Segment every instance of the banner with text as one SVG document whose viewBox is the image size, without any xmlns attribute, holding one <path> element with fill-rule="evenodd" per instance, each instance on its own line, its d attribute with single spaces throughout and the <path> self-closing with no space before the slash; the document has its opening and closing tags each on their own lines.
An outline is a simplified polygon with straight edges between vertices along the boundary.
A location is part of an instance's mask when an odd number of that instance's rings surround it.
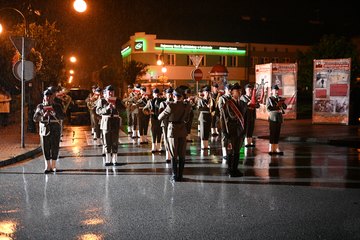
<svg viewBox="0 0 360 240">
<path fill-rule="evenodd" d="M 320 123 L 343 124 L 348 125 L 349 115 L 349 99 L 350 85 L 351 63 L 351 58 L 346 59 L 325 59 L 319 60 L 315 59 L 313 64 L 314 68 L 313 77 L 314 75 L 313 90 L 313 112 L 312 123 Z"/>
</svg>

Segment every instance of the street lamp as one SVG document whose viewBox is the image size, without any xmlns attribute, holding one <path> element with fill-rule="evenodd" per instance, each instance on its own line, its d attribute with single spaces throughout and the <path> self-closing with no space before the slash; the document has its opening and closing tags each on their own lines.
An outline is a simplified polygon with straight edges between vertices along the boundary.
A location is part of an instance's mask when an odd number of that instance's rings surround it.
<svg viewBox="0 0 360 240">
<path fill-rule="evenodd" d="M 82 13 L 86 11 L 87 7 L 87 5 L 85 1 L 83 0 L 75 0 L 73 4 L 74 9 L 78 12 Z"/>
<path fill-rule="evenodd" d="M 71 64 L 72 63 L 76 63 L 77 62 L 77 58 L 75 56 L 71 56 L 70 59 Z"/>
<path fill-rule="evenodd" d="M 21 148 L 25 148 L 24 135 L 24 129 L 25 129 L 24 125 L 25 116 L 24 112 L 25 100 L 25 77 L 24 79 L 25 73 L 25 39 L 27 36 L 27 22 L 25 17 L 23 13 L 17 9 L 15 8 L 10 7 L 6 7 L 1 9 L 0 10 L 0 11 L 7 10 L 11 10 L 16 12 L 21 15 L 22 18 L 24 23 L 24 33 L 21 39 Z"/>
</svg>

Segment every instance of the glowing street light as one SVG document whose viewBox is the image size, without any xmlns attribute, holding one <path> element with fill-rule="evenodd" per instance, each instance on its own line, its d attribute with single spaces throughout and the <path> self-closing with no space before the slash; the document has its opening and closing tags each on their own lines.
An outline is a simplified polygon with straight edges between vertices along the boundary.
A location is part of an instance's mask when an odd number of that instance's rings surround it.
<svg viewBox="0 0 360 240">
<path fill-rule="evenodd" d="M 77 60 L 78 59 L 74 56 L 71 56 L 70 58 L 70 62 L 75 63 Z"/>
<path fill-rule="evenodd" d="M 161 71 L 162 71 L 163 74 L 167 72 L 167 68 L 166 67 L 162 67 Z"/>
<path fill-rule="evenodd" d="M 2 24 L 0 24 L 0 35 L 2 33 L 3 29 Z"/>
<path fill-rule="evenodd" d="M 72 83 L 74 77 L 72 76 L 70 76 L 68 82 L 68 83 Z"/>
<path fill-rule="evenodd" d="M 87 7 L 87 5 L 85 1 L 83 0 L 75 0 L 75 2 L 73 4 L 74 9 L 78 12 L 82 13 L 86 11 Z"/>
<path fill-rule="evenodd" d="M 69 70 L 69 72 L 72 76 L 74 74 L 74 70 Z"/>
</svg>

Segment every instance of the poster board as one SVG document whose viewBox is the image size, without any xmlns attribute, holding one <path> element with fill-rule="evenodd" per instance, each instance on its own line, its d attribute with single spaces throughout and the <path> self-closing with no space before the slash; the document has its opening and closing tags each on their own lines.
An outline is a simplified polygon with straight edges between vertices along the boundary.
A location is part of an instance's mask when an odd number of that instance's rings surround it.
<svg viewBox="0 0 360 240">
<path fill-rule="evenodd" d="M 313 60 L 313 65 L 314 69 L 313 74 L 313 110 L 312 123 L 314 124 L 318 123 L 331 124 L 343 124 L 348 125 L 349 119 L 349 101 L 351 65 L 351 58 L 346 59 L 317 59 Z"/>
<path fill-rule="evenodd" d="M 285 114 L 283 115 L 284 119 L 296 119 L 297 113 L 296 109 L 297 95 L 297 63 L 272 63 L 272 85 L 276 84 L 280 87 L 279 93 L 280 97 L 285 98 L 285 104 L 287 105 L 287 109 L 285 110 Z"/>
<path fill-rule="evenodd" d="M 270 88 L 272 83 L 272 63 L 268 63 L 270 64 L 263 64 L 255 65 L 255 77 L 256 81 L 257 95 L 256 97 L 258 100 L 263 93 L 263 98 L 259 100 L 260 106 L 257 110 L 256 114 L 256 118 L 259 119 L 267 120 L 268 118 L 268 113 L 266 109 L 266 100 L 268 97 L 270 92 Z"/>
<path fill-rule="evenodd" d="M 268 113 L 266 109 L 266 104 L 267 98 L 271 96 L 271 86 L 275 84 L 279 85 L 279 94 L 281 97 L 286 99 L 285 102 L 289 107 L 285 110 L 284 119 L 296 119 L 297 86 L 297 63 L 270 63 L 268 64 L 261 64 L 255 66 L 255 70 L 256 86 L 261 92 L 263 88 L 263 97 L 260 102 L 260 108 L 257 109 L 257 119 L 268 120 Z M 257 100 L 261 94 L 257 92 Z"/>
</svg>

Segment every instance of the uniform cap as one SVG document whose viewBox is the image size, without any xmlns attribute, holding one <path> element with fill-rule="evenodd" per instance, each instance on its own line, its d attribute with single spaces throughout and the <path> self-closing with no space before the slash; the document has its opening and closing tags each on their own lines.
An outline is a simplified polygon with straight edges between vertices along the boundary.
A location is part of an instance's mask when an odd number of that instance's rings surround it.
<svg viewBox="0 0 360 240">
<path fill-rule="evenodd" d="M 228 84 L 227 84 L 223 87 L 226 89 L 230 89 L 231 91 L 232 85 L 231 83 Z"/>
<path fill-rule="evenodd" d="M 103 90 L 99 87 L 98 86 L 95 90 L 96 93 L 101 93 L 102 91 Z"/>
<path fill-rule="evenodd" d="M 152 92 L 155 93 L 160 93 L 160 90 L 158 88 L 154 88 Z"/>
<path fill-rule="evenodd" d="M 173 95 L 176 96 L 180 97 L 183 96 L 183 92 L 181 88 L 177 88 L 173 91 Z"/>
<path fill-rule="evenodd" d="M 232 90 L 240 90 L 241 89 L 241 85 L 240 87 L 239 83 L 235 83 L 235 85 L 234 83 L 231 89 Z"/>
<path fill-rule="evenodd" d="M 276 84 L 272 86 L 271 89 L 274 89 L 279 90 L 278 84 L 277 86 Z"/>
<path fill-rule="evenodd" d="M 53 93 L 50 89 L 46 89 L 43 93 L 44 96 L 49 96 L 53 94 Z"/>
<path fill-rule="evenodd" d="M 204 91 L 210 92 L 211 90 L 209 86 L 208 85 L 204 87 L 203 90 Z"/>
<path fill-rule="evenodd" d="M 219 86 L 217 83 L 213 83 L 213 85 L 212 86 L 216 88 L 220 87 Z"/>
<path fill-rule="evenodd" d="M 246 84 L 244 88 L 246 89 L 247 88 L 253 88 L 253 85 L 249 83 L 250 84 Z"/>
<path fill-rule="evenodd" d="M 166 88 L 166 93 L 168 93 L 172 94 L 174 90 L 172 88 L 168 88 L 167 90 Z"/>
<path fill-rule="evenodd" d="M 111 85 L 107 85 L 109 86 L 106 86 L 104 90 L 107 91 L 114 91 L 115 90 L 113 86 Z"/>
</svg>

